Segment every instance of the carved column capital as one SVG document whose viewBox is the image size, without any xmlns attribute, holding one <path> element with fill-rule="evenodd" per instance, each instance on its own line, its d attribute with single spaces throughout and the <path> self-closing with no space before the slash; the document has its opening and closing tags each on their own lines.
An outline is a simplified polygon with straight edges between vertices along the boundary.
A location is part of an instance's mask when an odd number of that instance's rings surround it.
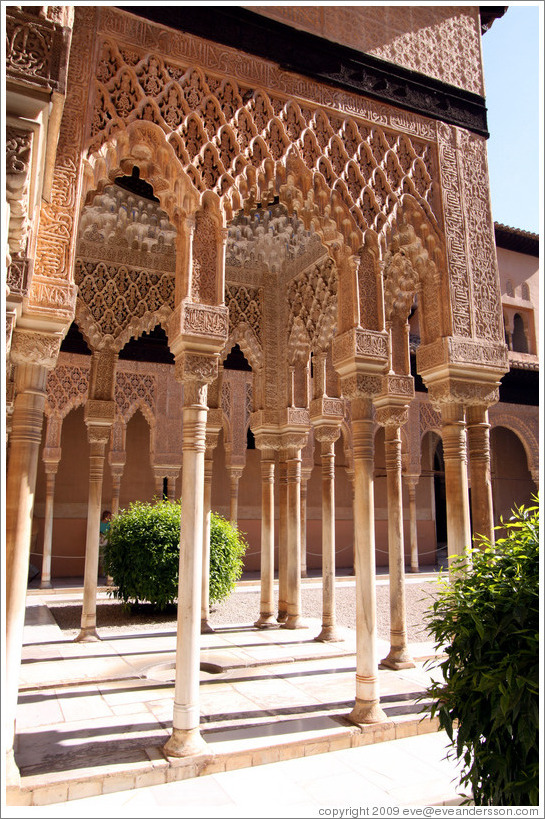
<svg viewBox="0 0 545 819">
<path fill-rule="evenodd" d="M 52 370 L 56 365 L 62 339 L 62 335 L 58 333 L 50 333 L 40 332 L 14 327 L 11 344 L 11 361 L 15 364 L 34 364 Z"/>
<path fill-rule="evenodd" d="M 400 427 L 408 421 L 409 413 L 409 408 L 405 405 L 387 405 L 376 408 L 375 419 L 378 424 L 385 427 Z"/>
</svg>

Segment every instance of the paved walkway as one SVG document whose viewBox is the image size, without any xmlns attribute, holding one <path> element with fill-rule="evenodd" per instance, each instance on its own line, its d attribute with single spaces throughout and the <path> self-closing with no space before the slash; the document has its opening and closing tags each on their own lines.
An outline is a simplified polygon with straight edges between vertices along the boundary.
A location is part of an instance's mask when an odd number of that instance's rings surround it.
<svg viewBox="0 0 545 819">
<path fill-rule="evenodd" d="M 460 803 L 455 764 L 445 759 L 446 738 L 422 711 L 421 695 L 434 673 L 424 663 L 435 651 L 429 642 L 410 645 L 417 668 L 396 672 L 380 669 L 381 701 L 389 722 L 359 728 L 345 719 L 353 704 L 355 680 L 355 632 L 343 628 L 343 643 L 321 644 L 312 639 L 319 631 L 319 621 L 309 620 L 309 628 L 295 631 L 279 629 L 261 631 L 243 622 L 221 627 L 201 639 L 201 727 L 208 749 L 201 757 L 183 760 L 166 759 L 161 749 L 172 728 L 175 629 L 163 626 L 147 631 L 126 630 L 94 643 L 74 643 L 57 625 L 47 604 L 80 596 L 81 590 L 55 589 L 50 592 L 34 591 L 28 594 L 15 755 L 22 774 L 22 791 L 10 795 L 10 804 L 32 805 L 31 815 L 85 815 L 145 815 L 175 806 L 177 816 L 233 815 L 282 815 L 317 816 L 320 807 L 356 807 L 368 805 L 435 805 Z M 388 644 L 379 640 L 379 656 L 386 656 Z M 265 799 L 257 811 L 257 797 Z"/>
</svg>

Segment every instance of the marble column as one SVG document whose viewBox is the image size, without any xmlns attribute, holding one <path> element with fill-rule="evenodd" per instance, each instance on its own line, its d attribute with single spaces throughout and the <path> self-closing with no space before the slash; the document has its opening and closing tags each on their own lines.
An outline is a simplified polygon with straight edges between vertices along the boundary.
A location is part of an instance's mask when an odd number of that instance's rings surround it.
<svg viewBox="0 0 545 819">
<path fill-rule="evenodd" d="M 235 467 L 231 466 L 229 469 L 230 479 L 230 521 L 233 526 L 238 526 L 238 502 L 239 484 L 243 469 L 239 467 Z"/>
<path fill-rule="evenodd" d="M 53 450 L 49 449 L 44 449 L 43 458 L 46 475 L 46 493 L 45 508 L 44 535 L 41 578 L 40 588 L 51 588 L 52 533 L 53 535 L 54 507 L 54 499 L 56 476 L 61 455 L 60 448 Z"/>
<path fill-rule="evenodd" d="M 417 532 L 416 489 L 420 476 L 408 475 L 406 480 L 408 488 L 409 500 L 410 537 L 410 571 L 413 573 L 419 573 L 419 568 L 418 541 Z"/>
<path fill-rule="evenodd" d="M 80 631 L 74 641 L 87 642 L 100 639 L 96 629 L 96 601 L 99 559 L 100 526 L 105 452 L 114 425 L 116 408 L 114 398 L 116 368 L 118 354 L 107 349 L 92 355 L 89 385 L 89 398 L 86 403 L 84 419 L 86 424 L 90 449 L 89 470 L 89 485 L 87 519 L 83 599 Z"/>
<path fill-rule="evenodd" d="M 279 587 L 279 596 L 277 622 L 281 623 L 286 621 L 287 615 L 287 578 L 286 574 L 287 566 L 287 512 L 288 508 L 287 497 L 287 470 L 286 453 L 282 450 L 279 455 L 278 472 L 279 519 L 278 573 Z"/>
<path fill-rule="evenodd" d="M 323 597 L 322 620 L 322 628 L 320 633 L 315 639 L 321 642 L 336 642 L 342 640 L 336 626 L 335 579 L 335 442 L 340 434 L 340 427 L 317 426 L 314 430 L 315 439 L 321 444 L 322 476 L 322 593 Z"/>
<path fill-rule="evenodd" d="M 112 497 L 111 504 L 111 509 L 112 517 L 116 515 L 119 511 L 120 501 L 120 492 L 121 484 L 124 468 L 124 464 L 111 464 Z"/>
<path fill-rule="evenodd" d="M 209 622 L 210 614 L 210 545 L 211 523 L 211 502 L 213 467 L 213 452 L 218 440 L 218 434 L 210 434 L 207 430 L 206 439 L 204 470 L 203 506 L 203 533 L 202 566 L 201 614 L 201 633 L 210 633 L 214 631 Z"/>
<path fill-rule="evenodd" d="M 406 623 L 404 557 L 403 512 L 402 495 L 402 460 L 400 427 L 407 419 L 407 409 L 385 408 L 377 411 L 377 421 L 385 425 L 385 455 L 387 479 L 388 529 L 390 611 L 390 651 L 380 664 L 394 670 L 413 668 L 415 664 L 408 650 Z"/>
<path fill-rule="evenodd" d="M 443 454 L 444 454 L 447 521 L 448 558 L 463 556 L 471 544 L 467 467 L 466 434 L 463 405 L 453 402 L 441 403 Z"/>
<path fill-rule="evenodd" d="M 91 423 L 86 419 L 90 449 L 89 466 L 89 486 L 87 520 L 83 597 L 80 632 L 74 640 L 78 642 L 86 642 L 95 641 L 100 639 L 96 629 L 96 602 L 99 562 L 100 521 L 101 517 L 103 475 L 106 446 L 110 437 L 110 427 L 106 424 L 102 425 Z"/>
<path fill-rule="evenodd" d="M 302 469 L 301 474 L 301 537 L 301 577 L 307 577 L 307 484 L 310 477 L 310 471 Z"/>
<path fill-rule="evenodd" d="M 260 615 L 255 625 L 260 628 L 270 628 L 279 625 L 274 615 L 274 487 L 275 453 L 272 449 L 261 448 L 262 503 L 261 528 L 261 582 Z"/>
<path fill-rule="evenodd" d="M 387 718 L 380 705 L 377 650 L 375 553 L 373 472 L 374 466 L 374 436 L 371 398 L 359 397 L 351 400 L 354 462 L 354 519 L 356 562 L 356 698 L 354 707 L 348 718 L 357 724 L 384 722 Z"/>
<path fill-rule="evenodd" d="M 480 405 L 471 405 L 466 407 L 467 444 L 468 448 L 471 485 L 471 504 L 473 531 L 474 535 L 484 535 L 492 545 L 494 541 L 494 521 L 490 456 L 490 427 L 487 407 Z"/>
<path fill-rule="evenodd" d="M 286 532 L 287 549 L 286 562 L 286 597 L 287 617 L 283 625 L 285 628 L 292 629 L 301 628 L 305 626 L 301 616 L 301 494 L 301 446 L 294 445 L 287 448 L 287 501 Z"/>
<path fill-rule="evenodd" d="M 154 468 L 155 497 L 159 500 L 163 500 L 163 495 L 164 477 L 162 469 L 160 468 Z"/>
<path fill-rule="evenodd" d="M 7 786 L 18 785 L 20 779 L 13 752 L 19 676 L 21 661 L 31 533 L 39 448 L 41 439 L 46 393 L 46 384 L 49 365 L 25 363 L 22 357 L 18 364 L 15 377 L 15 392 L 6 479 L 6 569 L 5 577 L 6 599 L 6 616 L 5 647 L 6 667 L 3 716 L 6 753 L 6 767 L 5 782 Z"/>
<path fill-rule="evenodd" d="M 199 729 L 200 625 L 201 621 L 202 555 L 204 520 L 204 486 L 207 404 L 207 383 L 196 378 L 184 382 L 181 520 L 175 687 L 172 734 L 164 747 L 166 755 L 182 757 L 198 753 L 206 746 Z"/>
</svg>

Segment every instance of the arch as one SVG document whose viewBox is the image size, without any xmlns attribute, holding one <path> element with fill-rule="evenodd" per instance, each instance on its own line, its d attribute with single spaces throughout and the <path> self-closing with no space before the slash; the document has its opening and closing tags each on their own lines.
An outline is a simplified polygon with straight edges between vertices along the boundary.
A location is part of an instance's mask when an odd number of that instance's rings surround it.
<svg viewBox="0 0 545 819">
<path fill-rule="evenodd" d="M 494 514 L 496 526 L 500 523 L 502 518 L 509 517 L 513 508 L 521 504 L 529 505 L 534 491 L 534 485 L 536 474 L 531 468 L 527 450 L 525 442 L 517 432 L 502 424 L 497 424 L 492 428 L 490 437 L 492 476 L 492 483 L 494 503 Z"/>
<path fill-rule="evenodd" d="M 529 470 L 534 475 L 539 474 L 539 431 L 537 427 L 537 420 L 533 425 L 525 421 L 520 415 L 513 412 L 508 412 L 504 410 L 501 404 L 498 404 L 489 415 L 489 419 L 491 426 L 491 431 L 496 428 L 503 427 L 515 434 L 524 448 Z"/>
<path fill-rule="evenodd" d="M 232 348 L 237 344 L 247 359 L 254 372 L 260 372 L 263 366 L 263 352 L 254 331 L 247 322 L 240 322 L 233 329 L 229 336 L 220 358 L 220 364 L 224 361 Z"/>
</svg>

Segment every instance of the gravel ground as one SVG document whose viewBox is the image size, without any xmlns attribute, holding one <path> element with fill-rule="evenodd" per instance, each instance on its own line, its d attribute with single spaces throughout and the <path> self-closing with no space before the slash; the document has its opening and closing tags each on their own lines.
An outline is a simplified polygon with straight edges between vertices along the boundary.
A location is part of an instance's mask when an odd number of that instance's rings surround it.
<svg viewBox="0 0 545 819">
<path fill-rule="evenodd" d="M 129 610 L 118 601 L 111 600 L 97 602 L 97 623 L 100 630 L 112 634 L 128 629 L 135 630 L 153 630 L 159 625 L 176 627 L 176 610 L 174 606 L 161 613 L 154 612 L 149 604 L 142 604 Z M 244 624 L 253 623 L 259 615 L 259 591 L 240 588 L 228 598 L 212 607 L 210 621 L 211 627 L 231 624 Z M 431 639 L 425 630 L 423 618 L 437 588 L 436 581 L 405 583 L 408 640 L 412 643 Z M 59 627 L 71 637 L 78 634 L 81 614 L 81 606 L 67 603 L 57 603 L 52 599 L 48 599 L 47 604 Z M 356 623 L 355 600 L 355 587 L 341 585 L 336 588 L 336 600 L 337 620 L 339 625 L 355 629 Z M 376 589 L 378 637 L 389 639 L 389 588 L 387 584 L 378 584 Z M 303 616 L 321 618 L 322 604 L 322 592 L 320 588 L 309 588 L 302 583 L 302 606 Z"/>
</svg>

